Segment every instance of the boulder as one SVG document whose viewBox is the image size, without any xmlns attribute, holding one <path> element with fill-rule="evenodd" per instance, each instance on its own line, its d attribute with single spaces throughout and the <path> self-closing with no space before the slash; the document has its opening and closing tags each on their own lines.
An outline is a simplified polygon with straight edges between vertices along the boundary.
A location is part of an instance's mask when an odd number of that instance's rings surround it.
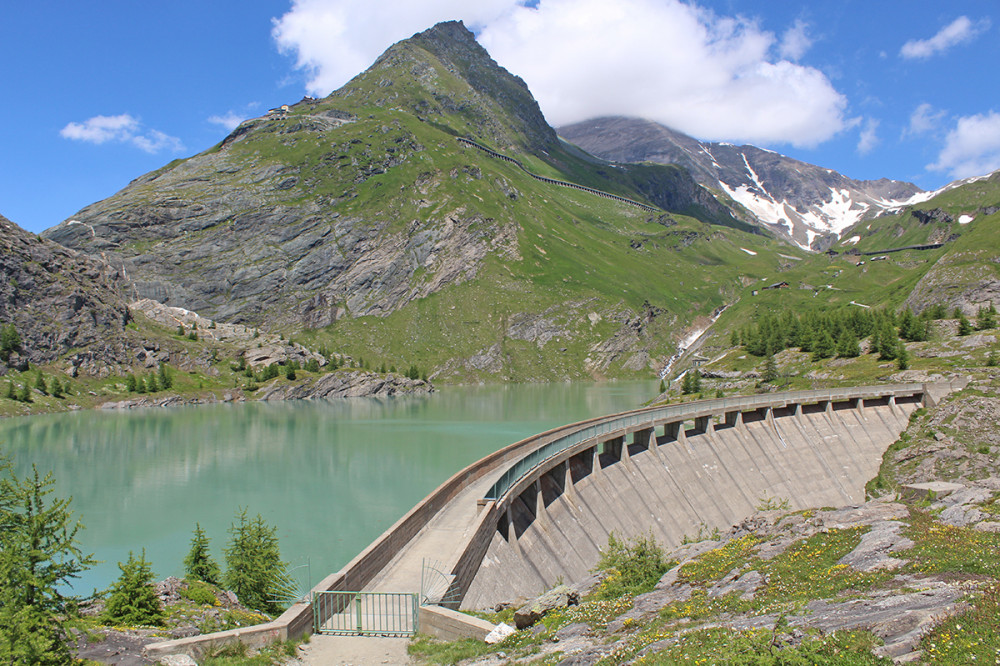
<svg viewBox="0 0 1000 666">
<path fill-rule="evenodd" d="M 535 623 L 547 613 L 552 610 L 578 604 L 580 594 L 566 585 L 560 585 L 528 602 L 515 611 L 514 618 L 515 624 L 518 629 L 523 629 Z"/>
</svg>

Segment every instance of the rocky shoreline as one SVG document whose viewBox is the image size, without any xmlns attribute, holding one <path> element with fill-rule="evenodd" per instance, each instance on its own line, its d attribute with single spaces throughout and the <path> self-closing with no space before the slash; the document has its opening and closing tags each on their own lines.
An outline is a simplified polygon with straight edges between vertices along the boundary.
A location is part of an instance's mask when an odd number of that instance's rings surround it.
<svg viewBox="0 0 1000 666">
<path fill-rule="evenodd" d="M 366 397 L 385 397 L 428 394 L 435 391 L 432 384 L 419 379 L 411 379 L 392 373 L 386 375 L 363 370 L 352 370 L 329 373 L 297 383 L 267 386 L 252 392 L 241 389 L 234 389 L 191 397 L 172 395 L 157 397 L 142 396 L 123 400 L 104 402 L 95 408 L 103 410 L 120 410 L 142 408 L 244 402 L 253 400 L 261 401 L 303 400 Z"/>
</svg>

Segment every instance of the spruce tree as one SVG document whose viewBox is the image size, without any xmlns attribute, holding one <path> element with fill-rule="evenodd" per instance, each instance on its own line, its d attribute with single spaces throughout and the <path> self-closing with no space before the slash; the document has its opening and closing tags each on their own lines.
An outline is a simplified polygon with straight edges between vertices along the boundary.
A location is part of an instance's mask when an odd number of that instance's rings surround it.
<svg viewBox="0 0 1000 666">
<path fill-rule="evenodd" d="M 897 355 L 896 353 L 897 366 L 899 370 L 907 370 L 909 367 L 909 354 L 902 340 L 900 340 L 898 346 Z"/>
<path fill-rule="evenodd" d="M 154 577 L 150 564 L 145 558 L 144 548 L 139 558 L 135 558 L 131 550 L 126 564 L 118 563 L 121 573 L 119 579 L 112 584 L 102 617 L 105 622 L 133 626 L 161 626 L 164 622 L 166 615 L 158 597 L 153 583 Z"/>
<path fill-rule="evenodd" d="M 50 388 L 51 395 L 56 398 L 63 398 L 63 387 L 58 377 L 53 377 Z"/>
<path fill-rule="evenodd" d="M 0 470 L 7 475 L 0 480 L 0 554 L 4 571 L 0 578 L 0 588 L 6 597 L 0 606 L 9 611 L 7 601 L 18 608 L 30 608 L 43 618 L 55 618 L 65 612 L 67 599 L 63 593 L 72 580 L 96 562 L 91 555 L 84 554 L 79 547 L 77 535 L 82 526 L 74 520 L 69 499 L 49 499 L 54 482 L 50 473 L 42 479 L 34 465 L 31 474 L 22 480 L 11 476 L 9 463 L 0 458 Z M 5 628 L 0 621 L 0 633 Z M 26 616 L 20 619 L 27 621 L 31 619 Z"/>
<path fill-rule="evenodd" d="M 166 363 L 160 363 L 158 369 L 159 386 L 163 389 L 166 390 L 170 389 L 173 384 L 171 374 Z"/>
<path fill-rule="evenodd" d="M 156 374 L 151 374 L 147 375 L 146 382 L 146 388 L 149 393 L 154 393 L 160 390 Z"/>
<path fill-rule="evenodd" d="M 137 381 L 135 375 L 129 372 L 125 379 L 126 388 L 128 392 L 133 393 L 137 391 Z"/>
<path fill-rule="evenodd" d="M 778 371 L 776 362 L 773 354 L 768 354 L 765 361 L 763 373 L 761 378 L 763 382 L 772 382 L 778 379 Z"/>
<path fill-rule="evenodd" d="M 963 312 L 958 312 L 958 335 L 963 336 L 969 335 L 973 330 L 972 325 Z"/>
<path fill-rule="evenodd" d="M 260 514 L 250 520 L 244 508 L 237 516 L 237 520 L 230 528 L 230 540 L 224 552 L 227 568 L 225 579 L 226 587 L 236 594 L 241 603 L 253 609 L 273 614 L 283 609 L 281 601 L 291 598 L 294 586 L 287 573 L 287 564 L 281 560 L 276 528 L 268 526 Z"/>
<path fill-rule="evenodd" d="M 5 396 L 7 399 L 17 400 L 17 393 L 12 380 L 9 380 Z"/>
<path fill-rule="evenodd" d="M 12 353 L 20 349 L 22 341 L 13 323 L 0 326 L 0 360 L 7 363 Z"/>
<path fill-rule="evenodd" d="M 978 309 L 976 326 L 977 330 L 987 330 L 996 328 L 996 322 L 997 312 L 995 308 L 991 303 L 989 307 L 981 307 Z"/>
<path fill-rule="evenodd" d="M 43 374 L 39 371 L 36 376 L 35 387 L 42 395 L 48 395 L 48 388 Z"/>
<path fill-rule="evenodd" d="M 198 580 L 218 586 L 221 582 L 221 574 L 219 566 L 212 558 L 209 552 L 209 540 L 197 522 L 191 542 L 191 548 L 184 560 L 185 572 L 188 578 Z"/>
</svg>

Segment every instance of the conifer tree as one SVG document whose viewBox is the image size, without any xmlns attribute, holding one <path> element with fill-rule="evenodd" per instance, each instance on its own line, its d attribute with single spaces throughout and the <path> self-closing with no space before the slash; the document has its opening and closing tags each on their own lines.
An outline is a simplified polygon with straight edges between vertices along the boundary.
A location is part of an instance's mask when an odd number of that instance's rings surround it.
<svg viewBox="0 0 1000 666">
<path fill-rule="evenodd" d="M 50 388 L 51 395 L 56 398 L 63 398 L 63 388 L 61 383 L 58 377 L 53 377 Z"/>
<path fill-rule="evenodd" d="M 112 584 L 102 617 L 104 621 L 116 624 L 150 626 L 162 626 L 166 616 L 153 584 L 154 577 L 150 564 L 145 558 L 144 548 L 138 559 L 130 550 L 126 564 L 118 563 L 121 573 L 119 579 Z"/>
<path fill-rule="evenodd" d="M 17 394 L 12 380 L 9 380 L 5 397 L 13 400 L 17 400 Z"/>
<path fill-rule="evenodd" d="M 48 388 L 43 374 L 39 371 L 36 376 L 35 387 L 42 395 L 48 395 Z"/>
<path fill-rule="evenodd" d="M 164 363 L 160 363 L 158 369 L 159 386 L 166 391 L 172 387 L 172 377 L 167 365 Z"/>
<path fill-rule="evenodd" d="M 861 350 L 858 339 L 854 335 L 847 327 L 843 331 L 837 344 L 837 351 L 838 355 L 844 358 L 855 358 L 861 355 Z"/>
<path fill-rule="evenodd" d="M 268 526 L 260 514 L 250 520 L 244 508 L 237 516 L 237 521 L 230 527 L 230 541 L 224 551 L 227 568 L 225 579 L 226 587 L 235 593 L 241 602 L 251 608 L 270 613 L 277 613 L 282 609 L 281 599 L 290 599 L 294 586 L 287 574 L 287 564 L 281 560 L 276 528 Z"/>
<path fill-rule="evenodd" d="M 829 331 L 825 329 L 818 331 L 813 347 L 812 356 L 814 361 L 832 357 L 836 352 L 836 345 Z"/>
<path fill-rule="evenodd" d="M 150 373 L 146 378 L 145 385 L 146 383 L 146 388 L 149 393 L 154 393 L 160 390 L 156 374 Z"/>
<path fill-rule="evenodd" d="M 135 375 L 130 373 L 125 377 L 126 388 L 128 392 L 133 393 L 137 391 L 137 381 Z"/>
<path fill-rule="evenodd" d="M 907 370 L 909 367 L 909 354 L 902 340 L 900 340 L 898 344 L 898 349 L 896 354 L 897 366 L 899 370 Z"/>
<path fill-rule="evenodd" d="M 974 330 L 970 322 L 967 318 L 964 313 L 959 311 L 958 314 L 958 335 L 963 336 L 969 335 Z"/>
<path fill-rule="evenodd" d="M 0 326 L 0 359 L 5 363 L 9 361 L 11 354 L 21 348 L 22 341 L 13 323 Z"/>
<path fill-rule="evenodd" d="M 765 361 L 763 373 L 761 378 L 763 382 L 772 382 L 778 379 L 778 371 L 776 362 L 773 354 L 768 354 Z"/>
<path fill-rule="evenodd" d="M 995 308 L 991 303 L 989 307 L 981 307 L 978 309 L 976 326 L 977 330 L 987 330 L 996 328 L 996 322 L 997 312 Z"/>
<path fill-rule="evenodd" d="M 209 540 L 197 522 L 191 542 L 191 548 L 184 560 L 185 572 L 188 578 L 216 585 L 221 584 L 221 572 L 219 566 L 212 558 L 209 552 Z"/>
</svg>

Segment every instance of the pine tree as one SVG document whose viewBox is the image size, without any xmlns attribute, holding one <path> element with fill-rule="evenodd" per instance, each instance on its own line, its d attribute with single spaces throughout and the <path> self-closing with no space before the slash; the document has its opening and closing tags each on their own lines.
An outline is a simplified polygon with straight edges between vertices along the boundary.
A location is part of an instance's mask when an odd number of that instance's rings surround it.
<svg viewBox="0 0 1000 666">
<path fill-rule="evenodd" d="M 838 355 L 844 358 L 855 358 L 861 356 L 861 348 L 858 340 L 848 328 L 845 328 L 840 337 L 837 344 L 837 351 Z"/>
<path fill-rule="evenodd" d="M 297 376 L 296 377 L 296 372 L 294 364 L 288 364 L 285 370 L 285 374 L 286 378 L 290 381 L 295 381 Z"/>
<path fill-rule="evenodd" d="M 13 323 L 0 326 L 0 358 L 4 363 L 8 362 L 12 353 L 20 349 L 22 341 Z"/>
<path fill-rule="evenodd" d="M 166 390 L 170 389 L 173 386 L 171 374 L 166 363 L 160 363 L 158 369 L 159 386 Z"/>
<path fill-rule="evenodd" d="M 907 370 L 909 367 L 909 354 L 902 340 L 900 340 L 898 344 L 898 348 L 896 356 L 898 370 Z"/>
<path fill-rule="evenodd" d="M 137 381 L 135 375 L 130 373 L 125 377 L 126 388 L 128 392 L 133 393 L 137 391 Z"/>
<path fill-rule="evenodd" d="M 9 475 L 10 464 L 0 458 L 0 466 L 7 474 L 0 482 L 0 552 L 10 556 L 3 563 L 8 569 L 7 575 L 0 577 L 0 587 L 10 584 L 9 592 L 17 605 L 32 607 L 48 618 L 64 612 L 67 599 L 62 593 L 71 581 L 96 562 L 91 555 L 86 555 L 79 549 L 77 535 L 82 526 L 74 521 L 69 499 L 49 499 L 54 482 L 50 473 L 42 479 L 34 465 L 31 474 L 22 480 Z"/>
<path fill-rule="evenodd" d="M 176 333 L 179 337 L 184 337 L 186 334 L 185 328 L 184 328 L 183 324 L 178 324 L 178 327 Z"/>
<path fill-rule="evenodd" d="M 245 508 L 237 516 L 237 522 L 230 527 L 230 542 L 224 551 L 227 567 L 225 578 L 226 587 L 236 594 L 241 603 L 251 608 L 270 613 L 277 613 L 282 609 L 281 600 L 290 598 L 294 587 L 288 576 L 286 563 L 281 560 L 275 527 L 269 527 L 259 513 L 254 519 L 248 519 Z"/>
<path fill-rule="evenodd" d="M 22 402 L 29 403 L 33 402 L 31 394 L 31 389 L 26 385 L 28 384 L 23 384 L 18 392 L 17 399 Z"/>
<path fill-rule="evenodd" d="M 969 335 L 973 330 L 972 325 L 963 312 L 958 312 L 958 335 L 963 336 Z"/>
<path fill-rule="evenodd" d="M 13 381 L 9 380 L 5 397 L 9 399 L 16 400 L 18 399 L 17 393 L 14 386 Z"/>
<path fill-rule="evenodd" d="M 150 564 L 145 558 L 144 548 L 139 558 L 135 558 L 131 550 L 126 564 L 118 563 L 121 574 L 118 580 L 112 584 L 102 617 L 105 622 L 135 626 L 161 626 L 164 622 L 166 615 L 158 597 L 153 583 L 154 577 Z"/>
<path fill-rule="evenodd" d="M 156 374 L 150 373 L 146 378 L 145 385 L 146 383 L 146 388 L 149 393 L 154 393 L 160 390 Z"/>
<path fill-rule="evenodd" d="M 63 387 L 58 377 L 53 377 L 50 388 L 51 395 L 56 398 L 63 398 Z"/>
<path fill-rule="evenodd" d="M 814 361 L 827 358 L 834 356 L 837 350 L 836 345 L 833 338 L 828 330 L 824 329 L 819 331 L 814 341 L 812 355 Z"/>
<path fill-rule="evenodd" d="M 977 330 L 987 330 L 996 328 L 996 324 L 997 312 L 992 302 L 988 308 L 982 307 L 978 309 L 976 326 Z"/>
<path fill-rule="evenodd" d="M 221 574 L 219 566 L 212 558 L 209 552 L 209 540 L 197 522 L 191 542 L 191 548 L 184 560 L 185 572 L 188 578 L 216 585 L 221 584 Z"/>
<path fill-rule="evenodd" d="M 42 395 L 48 395 L 48 388 L 43 374 L 39 371 L 36 376 L 35 387 Z"/>
<path fill-rule="evenodd" d="M 772 382 L 778 379 L 778 368 L 773 354 L 769 354 L 766 358 L 763 372 L 761 378 L 763 382 Z"/>
</svg>

